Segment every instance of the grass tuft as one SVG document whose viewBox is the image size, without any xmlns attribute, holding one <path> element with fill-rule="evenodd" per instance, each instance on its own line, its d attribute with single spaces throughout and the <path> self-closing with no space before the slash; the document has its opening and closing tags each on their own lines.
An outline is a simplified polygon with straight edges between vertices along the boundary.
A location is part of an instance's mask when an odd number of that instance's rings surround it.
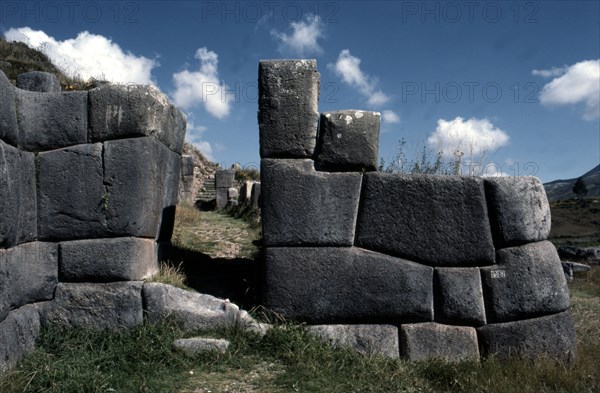
<svg viewBox="0 0 600 393">
<path fill-rule="evenodd" d="M 182 289 L 191 290 L 186 284 L 187 279 L 183 271 L 182 262 L 176 265 L 170 261 L 164 261 L 160 263 L 159 272 L 146 281 L 151 282 L 155 282 L 170 285 Z"/>
</svg>

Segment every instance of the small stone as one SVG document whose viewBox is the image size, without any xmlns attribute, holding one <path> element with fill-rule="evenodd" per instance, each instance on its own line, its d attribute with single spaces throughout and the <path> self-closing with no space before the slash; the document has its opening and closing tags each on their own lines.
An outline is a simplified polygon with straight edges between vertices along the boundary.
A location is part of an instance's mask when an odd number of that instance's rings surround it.
<svg viewBox="0 0 600 393">
<path fill-rule="evenodd" d="M 223 339 L 205 338 L 199 337 L 192 337 L 194 338 L 182 339 L 178 339 L 174 341 L 174 346 L 189 356 L 193 357 L 201 353 L 217 351 L 215 352 L 225 353 L 230 345 L 230 341 Z"/>
</svg>

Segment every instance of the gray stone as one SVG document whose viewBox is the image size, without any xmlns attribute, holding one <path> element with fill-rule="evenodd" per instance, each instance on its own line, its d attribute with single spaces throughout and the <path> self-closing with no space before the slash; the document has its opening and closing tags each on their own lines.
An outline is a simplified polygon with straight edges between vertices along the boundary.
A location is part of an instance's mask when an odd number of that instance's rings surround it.
<svg viewBox="0 0 600 393">
<path fill-rule="evenodd" d="M 227 192 L 228 198 L 228 200 L 235 200 L 237 203 L 237 199 L 239 198 L 239 192 L 236 188 L 232 187 L 233 188 L 229 188 Z"/>
<path fill-rule="evenodd" d="M 223 209 L 227 206 L 228 198 L 228 189 L 226 188 L 219 188 L 215 190 L 216 196 L 216 209 L 218 210 Z"/>
<path fill-rule="evenodd" d="M 319 126 L 320 145 L 317 149 L 317 165 L 320 170 L 331 171 L 372 171 L 377 170 L 380 123 L 381 117 L 380 113 L 355 110 L 343 110 L 345 111 L 327 112 L 321 114 Z"/>
<path fill-rule="evenodd" d="M 411 361 L 427 361 L 435 359 L 442 359 L 446 361 L 455 362 L 479 359 L 479 352 L 477 334 L 475 328 L 469 327 L 444 325 L 436 323 L 421 323 L 417 324 L 405 324 L 400 327 L 400 341 L 401 355 Z"/>
<path fill-rule="evenodd" d="M 354 231 L 359 203 L 362 175 L 358 173 L 328 173 L 314 171 L 313 160 L 298 160 L 264 159 L 261 163 L 261 171 L 263 192 L 262 197 L 262 219 L 264 244 L 268 246 L 310 246 L 314 245 L 331 246 L 351 246 L 354 242 Z"/>
<path fill-rule="evenodd" d="M 560 246 L 557 250 L 561 260 L 567 261 L 582 262 L 596 265 L 600 265 L 600 247 L 584 247 L 564 246 Z"/>
<path fill-rule="evenodd" d="M 392 358 L 399 358 L 399 348 L 398 327 L 391 325 L 314 325 L 307 327 L 308 332 L 317 336 L 327 341 L 335 347 L 350 348 L 355 350 L 367 356 L 377 355 Z"/>
<path fill-rule="evenodd" d="M 36 305 L 40 314 L 42 324 L 54 324 L 66 327 L 92 328 L 98 330 L 128 328 L 138 326 L 143 323 L 143 313 L 141 292 L 143 283 L 139 281 L 132 281 L 128 282 L 100 283 L 59 283 L 56 289 L 54 300 L 49 302 L 40 303 Z"/>
<path fill-rule="evenodd" d="M 177 108 L 169 103 L 167 96 L 154 87 L 137 85 L 106 85 L 89 91 L 90 107 L 90 127 L 91 137 L 93 142 L 143 136 L 156 136 L 170 149 L 181 154 L 183 147 L 186 125 L 185 115 Z"/>
<path fill-rule="evenodd" d="M 252 187 L 251 199 L 251 203 L 253 207 L 259 208 L 260 206 L 260 197 L 261 183 L 254 183 Z"/>
<path fill-rule="evenodd" d="M 162 207 L 160 213 L 159 231 L 157 237 L 157 242 L 166 242 L 170 241 L 173 233 L 175 218 L 176 206 L 178 202 L 178 195 L 181 167 L 180 155 L 170 150 L 165 150 L 167 155 L 166 162 L 166 168 L 163 192 L 163 196 Z"/>
<path fill-rule="evenodd" d="M 493 324 L 489 324 L 478 329 L 479 339 L 483 356 L 495 355 L 503 358 L 516 357 L 535 358 L 541 356 L 548 356 L 558 361 L 567 362 L 574 362 L 576 355 L 576 339 L 574 325 L 569 310 L 560 313 L 521 321 Z"/>
<path fill-rule="evenodd" d="M 261 158 L 307 158 L 313 155 L 316 144 L 318 117 L 318 105 L 320 81 L 320 75 L 317 71 L 316 60 L 261 60 L 259 66 L 259 109 L 258 118 L 260 133 L 260 152 Z"/>
<path fill-rule="evenodd" d="M 193 157 L 190 155 L 183 155 L 181 156 L 182 166 L 182 176 L 193 176 L 194 174 L 194 169 L 195 165 Z"/>
<path fill-rule="evenodd" d="M 18 137 L 19 135 L 17 122 L 15 88 L 10 82 L 4 73 L 0 69 L 0 140 L 11 145 L 16 146 L 18 145 Z"/>
<path fill-rule="evenodd" d="M 435 271 L 436 282 L 438 293 L 435 304 L 435 320 L 442 323 L 451 324 L 480 326 L 486 324 L 486 318 L 480 272 L 478 268 L 437 268 Z"/>
<path fill-rule="evenodd" d="M 29 91 L 38 92 L 46 92 L 55 93 L 61 91 L 61 85 L 54 73 L 34 71 L 23 73 L 18 75 L 16 79 L 16 84 L 17 88 Z"/>
<path fill-rule="evenodd" d="M 557 252 L 551 242 L 544 241 L 523 246 L 499 250 L 497 254 L 497 266 L 482 268 L 483 284 L 486 301 L 486 308 L 489 322 L 502 322 L 526 318 L 563 311 L 569 307 L 569 296 L 567 284 Z"/>
<path fill-rule="evenodd" d="M 215 188 L 219 189 L 220 188 L 230 188 L 234 186 L 235 171 L 231 170 L 217 170 L 215 173 Z"/>
<path fill-rule="evenodd" d="M 263 300 L 265 306 L 287 319 L 315 324 L 346 323 L 395 323 L 433 320 L 433 269 L 429 267 L 386 255 L 356 248 L 342 248 L 330 247 L 314 248 L 293 247 L 289 248 L 265 248 L 265 281 Z"/>
<path fill-rule="evenodd" d="M 254 182 L 248 180 L 243 183 L 240 189 L 239 194 L 239 199 L 240 203 L 244 204 L 248 204 L 251 200 L 252 189 Z"/>
<path fill-rule="evenodd" d="M 493 264 L 495 252 L 491 235 L 482 179 L 453 176 L 389 174 L 372 172 L 364 175 L 361 207 L 358 217 L 356 244 L 362 247 L 395 255 L 434 266 L 477 266 Z"/>
<path fill-rule="evenodd" d="M 9 311 L 27 304 L 52 299 L 58 280 L 58 246 L 54 243 L 33 242 L 24 244 L 5 250 L 0 250 L 0 321 L 4 318 Z"/>
<path fill-rule="evenodd" d="M 498 248 L 543 240 L 547 239 L 551 229 L 551 217 L 549 205 L 543 185 L 537 177 L 498 177 L 485 179 L 485 188 L 488 201 L 489 215 L 494 239 Z"/>
<path fill-rule="evenodd" d="M 0 248 L 6 248 L 35 240 L 37 236 L 37 212 L 36 189 L 36 173 L 35 158 L 33 153 L 24 152 L 0 141 Z"/>
<path fill-rule="evenodd" d="M 225 353 L 229 346 L 230 342 L 224 339 L 220 339 L 197 337 L 185 339 L 178 339 L 174 341 L 174 347 L 191 357 L 207 352 L 215 352 Z"/>
<path fill-rule="evenodd" d="M 105 175 L 105 181 L 107 192 L 107 208 L 108 228 L 115 236 L 128 236 L 156 238 L 159 233 L 159 226 L 165 201 L 165 193 L 170 191 L 165 189 L 167 182 L 167 171 L 171 157 L 167 148 L 153 137 L 145 137 L 104 142 Z M 179 173 L 176 176 L 178 182 Z"/>
<path fill-rule="evenodd" d="M 12 368 L 26 355 L 33 351 L 35 347 L 35 343 L 39 335 L 40 327 L 40 319 L 35 307 L 31 305 L 27 305 L 9 313 L 7 318 L 0 323 L 0 376 L 3 375 Z"/>
<path fill-rule="evenodd" d="M 157 243 L 151 239 L 145 239 L 127 237 L 121 238 L 93 239 L 70 241 L 60 243 L 60 253 L 59 270 L 62 281 L 132 281 L 146 279 L 158 272 L 157 249 Z"/>
<path fill-rule="evenodd" d="M 80 92 L 42 93 L 17 90 L 17 106 L 19 130 L 19 143 L 25 150 L 34 151 L 51 150 L 88 142 L 88 92 Z"/>
<path fill-rule="evenodd" d="M 43 240 L 92 238 L 104 237 L 108 234 L 106 224 L 106 211 L 107 196 L 103 182 L 102 144 L 86 144 L 40 153 L 38 157 L 39 165 L 38 235 Z"/>
</svg>

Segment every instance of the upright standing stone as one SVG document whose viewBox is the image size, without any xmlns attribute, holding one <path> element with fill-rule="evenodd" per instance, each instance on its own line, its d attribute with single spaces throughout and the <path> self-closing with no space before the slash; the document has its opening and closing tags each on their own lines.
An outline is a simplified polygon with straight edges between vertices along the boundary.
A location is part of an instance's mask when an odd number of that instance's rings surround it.
<svg viewBox="0 0 600 393">
<path fill-rule="evenodd" d="M 224 209 L 227 205 L 229 200 L 228 196 L 230 187 L 233 187 L 235 175 L 235 170 L 219 170 L 215 172 L 216 203 L 216 210 Z"/>
<path fill-rule="evenodd" d="M 6 319 L 0 322 L 0 375 L 5 375 L 5 373 L 14 367 L 17 363 L 21 359 L 35 348 L 35 343 L 39 335 L 40 327 L 40 320 L 37 310 L 31 305 L 27 305 L 11 312 Z"/>
<path fill-rule="evenodd" d="M 262 60 L 259 65 L 259 111 L 258 118 L 260 133 L 260 152 L 261 158 L 308 158 L 313 155 L 316 144 L 318 117 L 318 107 L 320 76 L 316 69 L 316 60 Z"/>
</svg>

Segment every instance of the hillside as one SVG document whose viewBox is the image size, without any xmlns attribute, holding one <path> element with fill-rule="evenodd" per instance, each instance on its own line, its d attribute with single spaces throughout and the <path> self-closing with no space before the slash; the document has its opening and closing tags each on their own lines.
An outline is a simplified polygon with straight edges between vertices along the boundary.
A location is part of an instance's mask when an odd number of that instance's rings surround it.
<svg viewBox="0 0 600 393">
<path fill-rule="evenodd" d="M 547 196 L 550 201 L 564 200 L 576 198 L 576 196 L 572 191 L 573 186 L 577 179 L 576 177 L 572 179 L 562 180 L 557 180 L 550 182 L 544 184 Z M 583 175 L 582 177 L 588 189 L 587 197 L 600 197 L 600 164 Z"/>
</svg>

